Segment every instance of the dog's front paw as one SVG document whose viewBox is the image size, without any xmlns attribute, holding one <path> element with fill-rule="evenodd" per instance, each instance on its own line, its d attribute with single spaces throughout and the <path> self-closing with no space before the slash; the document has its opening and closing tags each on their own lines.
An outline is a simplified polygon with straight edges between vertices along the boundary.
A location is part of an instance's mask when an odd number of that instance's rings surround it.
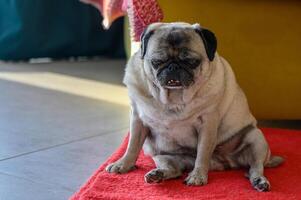
<svg viewBox="0 0 301 200">
<path fill-rule="evenodd" d="M 208 176 L 201 173 L 197 171 L 193 170 L 194 171 L 190 172 L 186 179 L 184 181 L 185 184 L 189 186 L 198 185 L 206 185 L 208 180 Z"/>
<path fill-rule="evenodd" d="M 136 166 L 131 164 L 129 164 L 122 160 L 119 160 L 115 162 L 110 164 L 106 167 L 106 171 L 110 173 L 125 173 L 132 170 L 136 169 Z"/>
</svg>

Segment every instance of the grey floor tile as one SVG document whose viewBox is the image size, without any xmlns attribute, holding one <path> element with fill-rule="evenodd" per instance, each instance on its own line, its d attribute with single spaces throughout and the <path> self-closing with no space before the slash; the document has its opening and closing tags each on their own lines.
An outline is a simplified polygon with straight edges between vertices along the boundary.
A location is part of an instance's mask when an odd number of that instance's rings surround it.
<svg viewBox="0 0 301 200">
<path fill-rule="evenodd" d="M 75 191 L 99 166 L 103 162 L 114 152 L 123 140 L 127 132 L 127 129 L 120 131 L 72 143 L 42 151 L 33 153 L 16 158 L 3 161 L 0 162 L 0 172 L 36 181 L 55 185 Z"/>
<path fill-rule="evenodd" d="M 55 91 L 29 86 L 7 81 L 0 80 L 0 89 L 1 93 L 0 98 L 1 103 L 0 108 L 0 160 L 20 154 L 80 139 L 96 135 L 100 135 L 110 131 L 119 130 L 128 126 L 128 107 L 104 102 L 87 98 Z"/>
<path fill-rule="evenodd" d="M 3 200 L 66 200 L 73 192 L 69 190 L 65 190 L 54 186 L 35 182 L 15 177 L 2 174 L 0 174 L 0 199 Z"/>
<path fill-rule="evenodd" d="M 23 199 L 54 200 L 66 199 L 82 185 L 85 181 L 99 166 L 120 144 L 127 132 L 129 114 L 129 106 L 102 100 L 88 96 L 82 95 L 81 90 L 77 93 L 60 90 L 55 90 L 32 84 L 23 83 L 19 81 L 3 78 L 4 74 L 22 76 L 29 74 L 49 74 L 54 77 L 66 77 L 77 88 L 88 81 L 80 80 L 92 80 L 82 88 L 92 89 L 92 93 L 104 90 L 95 90 L 94 85 L 105 83 L 113 84 L 120 88 L 124 71 L 125 61 L 101 60 L 102 61 L 72 62 L 63 61 L 45 64 L 11 63 L 0 63 L 0 71 L 1 75 L 0 86 L 0 199 L 11 200 Z M 39 81 L 44 81 L 40 77 Z"/>
</svg>

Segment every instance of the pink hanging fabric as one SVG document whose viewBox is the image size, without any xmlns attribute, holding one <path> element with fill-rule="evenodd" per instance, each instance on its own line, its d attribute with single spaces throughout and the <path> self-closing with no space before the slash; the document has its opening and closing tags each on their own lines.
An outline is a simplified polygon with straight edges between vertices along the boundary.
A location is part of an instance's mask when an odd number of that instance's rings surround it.
<svg viewBox="0 0 301 200">
<path fill-rule="evenodd" d="M 160 22 L 163 18 L 163 13 L 157 1 L 158 0 L 79 0 L 92 5 L 96 7 L 101 13 L 103 17 L 103 23 L 104 28 L 108 29 L 114 20 L 118 18 L 127 14 L 129 18 L 132 39 L 135 41 L 139 41 L 141 35 L 146 26 L 154 22 Z"/>
</svg>

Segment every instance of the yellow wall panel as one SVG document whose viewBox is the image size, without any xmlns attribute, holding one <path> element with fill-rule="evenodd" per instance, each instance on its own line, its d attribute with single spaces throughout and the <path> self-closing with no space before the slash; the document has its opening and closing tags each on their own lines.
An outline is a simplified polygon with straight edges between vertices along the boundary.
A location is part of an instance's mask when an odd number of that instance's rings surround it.
<svg viewBox="0 0 301 200">
<path fill-rule="evenodd" d="M 239 0 L 231 1 L 189 0 L 185 1 L 181 0 L 158 0 L 164 12 L 164 21 L 168 22 L 177 21 L 183 21 L 193 23 L 199 23 L 215 32 L 218 39 L 218 52 L 230 62 L 236 74 L 238 81 L 245 92 L 248 98 L 251 109 L 257 118 L 262 119 L 301 119 L 301 64 L 300 60 L 301 56 L 301 1 L 271 1 L 265 0 L 245 1 Z"/>
</svg>

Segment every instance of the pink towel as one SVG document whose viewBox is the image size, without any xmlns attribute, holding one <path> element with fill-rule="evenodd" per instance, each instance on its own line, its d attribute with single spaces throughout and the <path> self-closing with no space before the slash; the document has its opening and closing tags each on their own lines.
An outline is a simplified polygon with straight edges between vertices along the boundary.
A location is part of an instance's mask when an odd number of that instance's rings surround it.
<svg viewBox="0 0 301 200">
<path fill-rule="evenodd" d="M 88 3 L 96 7 L 101 13 L 103 17 L 103 23 L 104 28 L 108 29 L 113 21 L 122 16 L 127 15 L 129 16 L 129 20 L 131 32 L 132 39 L 135 41 L 139 41 L 141 35 L 146 26 L 154 22 L 162 21 L 163 17 L 163 14 L 161 9 L 158 4 L 157 0 L 79 0 L 85 3 Z"/>
</svg>

